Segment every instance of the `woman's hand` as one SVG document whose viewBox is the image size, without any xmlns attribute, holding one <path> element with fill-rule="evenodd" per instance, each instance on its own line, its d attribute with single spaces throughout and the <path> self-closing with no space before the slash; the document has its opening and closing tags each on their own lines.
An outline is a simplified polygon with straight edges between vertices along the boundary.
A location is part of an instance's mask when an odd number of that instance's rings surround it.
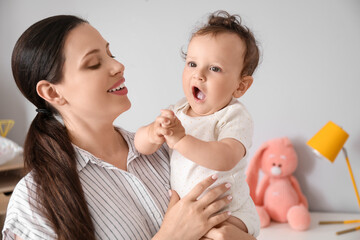
<svg viewBox="0 0 360 240">
<path fill-rule="evenodd" d="M 163 223 L 158 233 L 154 237 L 153 239 L 170 239 L 174 240 L 178 239 L 185 240 L 198 240 L 213 227 L 225 221 L 230 216 L 228 211 L 214 215 L 216 213 L 232 201 L 226 197 L 216 200 L 228 190 L 230 186 L 224 183 L 210 190 L 198 200 L 199 196 L 210 186 L 216 181 L 217 177 L 215 175 L 205 179 L 194 187 L 189 194 L 180 200 L 176 192 L 172 190 L 172 197 L 171 197 L 168 209 L 164 217 Z"/>
<path fill-rule="evenodd" d="M 256 238 L 249 234 L 232 224 L 226 221 L 209 230 L 201 240 L 256 240 Z"/>
</svg>

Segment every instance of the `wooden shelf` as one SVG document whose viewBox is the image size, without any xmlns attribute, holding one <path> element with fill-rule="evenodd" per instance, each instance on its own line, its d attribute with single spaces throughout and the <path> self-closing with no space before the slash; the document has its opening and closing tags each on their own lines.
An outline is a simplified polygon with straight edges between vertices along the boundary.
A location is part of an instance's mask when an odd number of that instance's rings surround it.
<svg viewBox="0 0 360 240">
<path fill-rule="evenodd" d="M 12 192 L 18 182 L 22 177 L 22 176 L 19 172 L 13 171 L 7 171 L 5 172 L 0 172 L 0 193 Z"/>
<path fill-rule="evenodd" d="M 0 239 L 2 238 L 1 233 L 3 223 L 5 216 L 7 208 L 11 195 L 12 194 L 9 194 L 5 195 L 4 193 L 12 192 L 18 182 L 22 177 L 24 173 L 22 171 L 24 167 L 23 155 L 21 154 L 20 154 L 13 159 L 5 163 L 0 165 Z"/>
<path fill-rule="evenodd" d="M 10 195 L 6 195 L 3 193 L 12 192 L 18 182 L 22 177 L 23 176 L 23 172 L 22 170 L 24 166 L 23 157 L 22 155 L 19 155 L 12 160 L 7 162 L 4 164 L 0 165 L 0 216 L 5 215 L 7 207 L 10 197 Z M 1 224 L 0 226 L 0 230 L 2 228 Z"/>
<path fill-rule="evenodd" d="M 4 164 L 0 165 L 0 172 L 5 171 L 13 170 L 16 169 L 20 169 L 24 167 L 23 155 L 18 155 L 18 156 L 13 159 L 14 160 L 9 161 Z"/>
<path fill-rule="evenodd" d="M 7 207 L 10 197 L 10 194 L 9 196 L 5 195 L 2 193 L 0 193 L 0 215 L 5 215 Z"/>
</svg>

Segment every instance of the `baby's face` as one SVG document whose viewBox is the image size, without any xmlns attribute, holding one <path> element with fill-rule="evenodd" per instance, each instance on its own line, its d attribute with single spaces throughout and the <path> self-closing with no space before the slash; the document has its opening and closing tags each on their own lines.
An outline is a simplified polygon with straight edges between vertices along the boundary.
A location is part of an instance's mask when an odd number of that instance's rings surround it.
<svg viewBox="0 0 360 240">
<path fill-rule="evenodd" d="M 215 36 L 209 35 L 197 36 L 193 37 L 188 46 L 185 66 L 183 72 L 183 89 L 186 97 L 191 107 L 187 114 L 191 116 L 198 116 L 209 115 L 225 107 L 231 100 L 235 93 L 239 88 L 241 80 L 241 73 L 243 65 L 245 46 L 244 42 L 236 34 L 230 33 L 222 33 Z"/>
</svg>

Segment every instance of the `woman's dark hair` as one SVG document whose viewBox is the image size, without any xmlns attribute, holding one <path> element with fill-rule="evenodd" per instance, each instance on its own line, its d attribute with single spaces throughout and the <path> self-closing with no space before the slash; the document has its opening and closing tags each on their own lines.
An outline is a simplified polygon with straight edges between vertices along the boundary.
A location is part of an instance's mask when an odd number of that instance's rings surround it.
<svg viewBox="0 0 360 240">
<path fill-rule="evenodd" d="M 217 11 L 209 16 L 207 24 L 203 26 L 194 33 L 191 38 L 198 36 L 202 36 L 210 34 L 214 36 L 218 34 L 225 33 L 233 33 L 240 37 L 244 42 L 246 46 L 244 57 L 244 62 L 242 71 L 240 76 L 252 76 L 259 63 L 259 55 L 260 55 L 258 46 L 253 34 L 247 27 L 242 25 L 241 19 L 239 15 L 231 15 L 225 11 Z"/>
<path fill-rule="evenodd" d="M 88 22 L 75 16 L 65 15 L 59 15 L 44 19 L 30 26 L 19 38 L 14 48 L 12 56 L 12 70 L 15 81 L 22 94 L 39 109 L 46 109 L 48 113 L 41 111 L 37 114 L 30 126 L 24 145 L 24 158 L 26 170 L 31 171 L 37 186 L 36 191 L 37 203 L 45 217 L 49 220 L 59 240 L 80 239 L 95 239 L 94 228 L 76 167 L 75 152 L 70 140 L 66 127 L 54 117 L 60 113 L 37 94 L 36 85 L 41 80 L 46 80 L 52 83 L 59 83 L 62 79 L 62 74 L 65 57 L 63 51 L 64 43 L 69 32 L 81 24 Z"/>
</svg>

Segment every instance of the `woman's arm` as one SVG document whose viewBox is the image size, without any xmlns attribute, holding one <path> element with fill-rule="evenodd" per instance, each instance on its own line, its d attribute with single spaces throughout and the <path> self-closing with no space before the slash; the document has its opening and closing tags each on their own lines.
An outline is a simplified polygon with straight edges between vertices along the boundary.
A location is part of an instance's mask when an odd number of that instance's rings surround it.
<svg viewBox="0 0 360 240">
<path fill-rule="evenodd" d="M 223 222 L 229 218 L 229 212 L 225 212 L 218 214 L 214 214 L 231 202 L 231 199 L 224 197 L 218 200 L 216 200 L 230 188 L 225 187 L 225 183 L 214 188 L 207 192 L 202 198 L 198 200 L 198 197 L 210 186 L 215 182 L 217 178 L 215 175 L 207 178 L 195 186 L 190 192 L 190 193 L 180 200 L 175 191 L 172 191 L 172 194 L 168 209 L 166 213 L 161 227 L 158 233 L 153 238 L 153 240 L 171 239 L 175 240 L 179 239 L 184 240 L 190 240 L 199 239 L 207 233 L 213 227 Z"/>
</svg>

